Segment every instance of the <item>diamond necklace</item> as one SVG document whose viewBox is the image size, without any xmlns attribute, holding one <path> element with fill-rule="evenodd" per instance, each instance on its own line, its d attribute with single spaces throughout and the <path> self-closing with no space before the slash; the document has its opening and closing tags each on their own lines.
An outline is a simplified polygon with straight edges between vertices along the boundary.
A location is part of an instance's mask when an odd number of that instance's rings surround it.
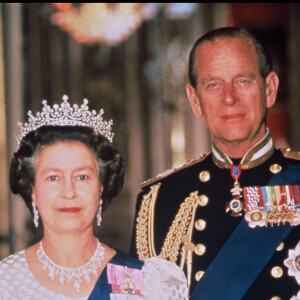
<svg viewBox="0 0 300 300">
<path fill-rule="evenodd" d="M 60 266 L 55 263 L 49 258 L 45 252 L 41 240 L 37 252 L 38 260 L 43 264 L 43 268 L 49 271 L 48 276 L 53 280 L 56 274 L 59 276 L 59 281 L 63 286 L 66 280 L 67 284 L 71 284 L 73 280 L 74 281 L 73 285 L 77 293 L 81 292 L 80 291 L 80 285 L 82 281 L 82 277 L 86 282 L 90 283 L 90 274 L 97 275 L 97 270 L 101 265 L 101 263 L 104 257 L 104 249 L 97 238 L 97 247 L 95 252 L 91 259 L 87 263 L 80 267 L 76 268 L 69 268 Z"/>
</svg>

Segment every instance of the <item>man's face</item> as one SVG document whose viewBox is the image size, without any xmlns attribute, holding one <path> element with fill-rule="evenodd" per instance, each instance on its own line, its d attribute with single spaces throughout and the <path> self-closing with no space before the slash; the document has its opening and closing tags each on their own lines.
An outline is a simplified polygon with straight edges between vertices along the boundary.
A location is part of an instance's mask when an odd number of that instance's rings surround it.
<svg viewBox="0 0 300 300">
<path fill-rule="evenodd" d="M 268 92 L 268 76 L 265 85 L 259 71 L 258 58 L 254 46 L 247 40 L 238 38 L 224 39 L 219 38 L 212 42 L 207 42 L 203 44 L 197 49 L 195 59 L 195 67 L 197 71 L 197 85 L 195 90 L 191 86 L 187 86 L 188 95 L 195 113 L 198 116 L 203 116 L 210 131 L 212 139 L 216 144 L 248 141 L 253 144 L 263 137 L 265 133 L 265 116 L 267 107 L 272 106 L 274 102 L 270 101 L 267 96 Z M 198 108 L 193 107 L 198 102 Z"/>
</svg>

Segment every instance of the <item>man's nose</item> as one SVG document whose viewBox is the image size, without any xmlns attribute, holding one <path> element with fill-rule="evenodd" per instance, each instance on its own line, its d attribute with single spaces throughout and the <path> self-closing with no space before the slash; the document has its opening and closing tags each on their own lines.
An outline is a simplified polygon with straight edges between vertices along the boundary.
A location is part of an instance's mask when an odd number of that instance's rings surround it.
<svg viewBox="0 0 300 300">
<path fill-rule="evenodd" d="M 64 197 L 68 199 L 73 199 L 75 197 L 76 193 L 75 189 L 74 184 L 71 178 L 65 178 L 64 183 Z"/>
<path fill-rule="evenodd" d="M 234 87 L 230 84 L 229 84 L 225 86 L 224 97 L 224 99 L 223 100 L 226 105 L 230 106 L 234 104 L 238 101 L 238 97 L 235 92 Z"/>
</svg>

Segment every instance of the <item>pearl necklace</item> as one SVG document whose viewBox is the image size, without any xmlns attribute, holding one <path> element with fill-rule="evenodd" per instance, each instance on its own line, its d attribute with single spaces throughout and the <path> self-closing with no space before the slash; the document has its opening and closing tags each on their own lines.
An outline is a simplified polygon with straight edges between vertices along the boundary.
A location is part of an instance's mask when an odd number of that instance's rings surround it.
<svg viewBox="0 0 300 300">
<path fill-rule="evenodd" d="M 42 264 L 44 269 L 49 271 L 48 276 L 53 280 L 56 274 L 59 276 L 59 281 L 63 286 L 66 280 L 67 284 L 71 284 L 72 281 L 74 281 L 73 285 L 77 293 L 81 292 L 80 291 L 80 285 L 82 281 L 81 276 L 86 282 L 90 283 L 90 274 L 97 275 L 97 270 L 101 265 L 101 263 L 104 257 L 104 250 L 97 238 L 97 247 L 95 252 L 91 259 L 84 265 L 77 268 L 69 268 L 60 266 L 55 263 L 49 258 L 45 252 L 41 240 L 37 252 L 38 259 Z"/>
</svg>

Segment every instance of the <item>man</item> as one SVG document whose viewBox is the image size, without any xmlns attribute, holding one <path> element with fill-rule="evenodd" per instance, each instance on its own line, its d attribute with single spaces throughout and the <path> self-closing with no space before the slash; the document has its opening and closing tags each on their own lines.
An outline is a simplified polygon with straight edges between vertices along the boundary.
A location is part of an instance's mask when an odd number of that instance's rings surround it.
<svg viewBox="0 0 300 300">
<path fill-rule="evenodd" d="M 198 117 L 203 117 L 209 130 L 212 143 L 212 152 L 142 183 L 143 190 L 138 197 L 134 241 L 131 254 L 137 253 L 139 258 L 143 260 L 151 256 L 159 256 L 176 263 L 185 269 L 190 286 L 191 299 L 289 299 L 300 295 L 300 225 L 299 196 L 300 172 L 300 154 L 287 149 L 283 150 L 274 149 L 273 142 L 266 124 L 266 112 L 275 103 L 279 80 L 266 53 L 252 35 L 243 29 L 230 27 L 213 30 L 197 40 L 190 54 L 189 67 L 189 82 L 186 86 L 187 95 L 194 113 Z"/>
</svg>

